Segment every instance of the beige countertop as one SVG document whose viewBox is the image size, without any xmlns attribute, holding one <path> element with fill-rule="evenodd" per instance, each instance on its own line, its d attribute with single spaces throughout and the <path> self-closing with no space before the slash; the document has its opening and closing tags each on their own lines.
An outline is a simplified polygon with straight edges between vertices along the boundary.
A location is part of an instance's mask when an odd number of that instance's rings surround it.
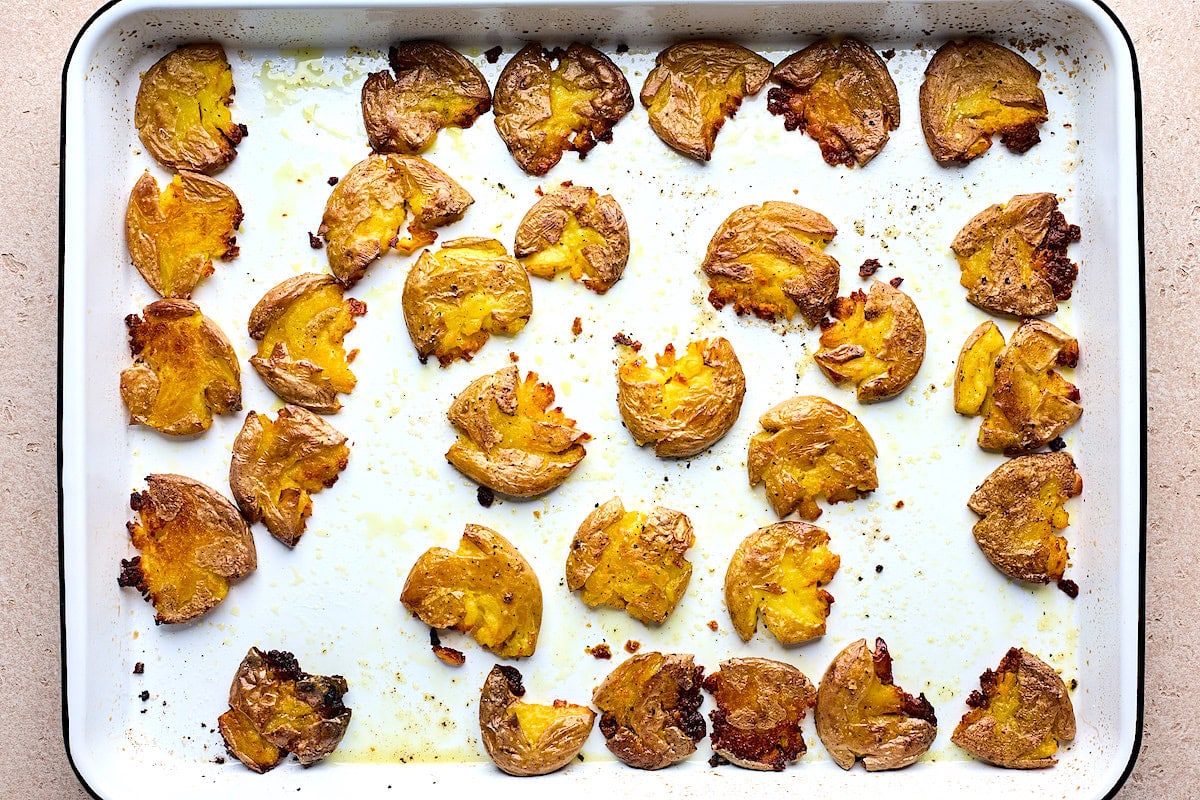
<svg viewBox="0 0 1200 800">
<path fill-rule="evenodd" d="M 0 36 L 9 55 L 0 64 L 0 141 L 5 141 L 6 188 L 0 191 L 0 265 L 0 319 L 9 320 L 0 341 L 0 473 L 14 477 L 3 486 L 0 519 L 0 692 L 13 700 L 0 727 L 0 796 L 35 800 L 86 797 L 66 760 L 61 733 L 55 410 L 59 94 L 62 62 L 75 34 L 95 8 L 96 0 L 64 0 L 51 4 L 25 0 L 0 3 Z M 1196 0 L 1108 0 L 1133 37 L 1140 66 L 1144 101 L 1149 425 L 1149 507 L 1146 645 L 1145 725 L 1140 759 L 1120 798 L 1190 799 L 1200 784 L 1200 759 L 1196 755 L 1200 694 L 1193 687 L 1190 666 L 1200 623 L 1200 562 L 1194 547 L 1200 527 L 1200 492 L 1188 484 L 1200 468 L 1200 427 L 1190 419 L 1200 380 L 1200 324 L 1194 317 L 1192 271 L 1198 267 L 1196 244 L 1200 239 L 1200 172 L 1191 159 L 1200 152 L 1200 66 L 1192 51 L 1200 30 Z"/>
</svg>

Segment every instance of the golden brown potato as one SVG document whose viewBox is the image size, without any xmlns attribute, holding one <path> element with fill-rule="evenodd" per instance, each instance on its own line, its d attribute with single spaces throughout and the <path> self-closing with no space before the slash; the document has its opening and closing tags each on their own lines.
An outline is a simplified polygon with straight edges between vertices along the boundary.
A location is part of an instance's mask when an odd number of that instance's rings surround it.
<svg viewBox="0 0 1200 800">
<path fill-rule="evenodd" d="M 1076 728 L 1073 707 L 1066 687 L 1057 673 L 1037 657 L 1023 649 L 1011 648 L 1002 660 L 996 671 L 986 670 L 980 678 L 982 691 L 974 690 L 966 701 L 971 710 L 965 713 L 952 735 L 952 741 L 976 757 L 1001 767 L 1031 769 L 1052 767 L 1058 762 L 1054 757 L 1060 743 L 1074 739 Z"/>
<path fill-rule="evenodd" d="M 126 240 L 132 262 L 149 285 L 163 297 L 187 299 L 202 280 L 213 272 L 213 259 L 232 260 L 238 256 L 235 234 L 243 218 L 242 207 L 231 189 L 218 181 L 195 172 L 184 171 L 176 175 L 160 195 L 157 180 L 148 172 L 144 173 L 132 190 L 126 213 Z"/>
<path fill-rule="evenodd" d="M 128 315 L 126 321 L 134 364 L 120 374 L 120 394 L 130 414 L 130 424 L 144 424 L 166 434 L 179 436 L 197 434 L 209 429 L 214 414 L 230 414 L 241 410 L 240 371 L 232 345 L 215 323 L 201 313 L 199 307 L 187 300 L 170 299 L 155 301 L 143 309 L 142 316 Z"/>
<path fill-rule="evenodd" d="M 689 756 L 706 734 L 706 725 L 699 709 L 703 702 L 701 691 L 704 668 L 693 664 L 693 656 L 652 652 L 633 656 L 611 672 L 593 694 L 593 704 L 602 712 L 599 726 L 609 750 L 623 762 L 635 768 L 653 770 L 668 766 Z"/>
<path fill-rule="evenodd" d="M 773 68 L 770 80 L 781 85 L 768 91 L 768 111 L 783 117 L 785 129 L 806 132 L 819 143 L 823 159 L 830 165 L 863 166 L 878 154 L 889 140 L 889 132 L 897 128 L 900 121 L 900 106 L 895 84 L 882 58 L 868 45 L 857 39 L 840 37 L 819 41 L 790 56 Z"/>
<path fill-rule="evenodd" d="M 752 436 L 749 446 L 747 468 L 751 487 L 765 482 L 768 500 L 778 516 L 783 517 L 795 511 L 805 520 L 814 521 L 823 513 L 814 500 L 822 496 L 830 503 L 853 501 L 879 487 L 875 467 L 876 447 L 871 436 L 857 419 L 842 407 L 818 396 L 799 396 L 773 407 L 759 419 L 764 430 Z"/>
<path fill-rule="evenodd" d="M 232 72 L 223 48 L 216 44 L 194 44 L 179 47 L 156 62 L 142 77 L 135 104 L 134 123 L 143 144 L 153 158 L 169 169 L 211 173 L 225 166 L 236 157 L 236 147 L 247 133 L 246 126 L 233 123 L 229 109 L 234 92 Z"/>
<path fill-rule="evenodd" d="M 470 361 L 494 333 L 514 335 L 524 328 L 532 313 L 532 296 L 528 275 L 519 262 L 508 254 L 503 244 L 493 238 L 467 237 L 446 242 L 436 254 L 426 249 L 410 270 L 403 289 L 402 306 L 408 332 L 422 363 L 434 355 L 443 367 L 458 359 Z"/>
<path fill-rule="evenodd" d="M 122 561 L 118 586 L 137 589 L 156 609 L 155 624 L 188 622 L 211 610 L 225 598 L 231 581 L 245 577 L 256 569 L 257 561 L 253 538 L 246 524 L 232 503 L 207 486 L 184 476 L 169 474 L 154 474 L 146 477 L 147 490 L 131 495 L 130 505 L 140 518 L 126 524 L 132 543 L 141 555 Z"/>
<path fill-rule="evenodd" d="M 824 674 L 816 698 L 815 722 L 818 735 L 833 759 L 842 769 L 849 770 L 860 757 L 867 772 L 898 769 L 914 764 L 930 747 L 935 739 L 937 722 L 934 710 L 922 693 L 916 699 L 893 683 L 892 659 L 884 641 L 877 637 L 873 653 L 864 638 L 850 644 L 837 655 Z"/>
<path fill-rule="evenodd" d="M 493 490 L 515 497 L 532 497 L 549 491 L 564 482 L 586 454 L 583 444 L 592 437 L 575 427 L 575 421 L 566 417 L 560 407 L 549 408 L 554 399 L 554 389 L 547 383 L 539 383 L 537 374 L 530 372 L 522 382 L 517 367 L 511 366 L 475 380 L 457 396 L 448 413 L 448 420 L 460 433 L 446 455 L 447 460 L 468 478 Z"/>
<path fill-rule="evenodd" d="M 377 153 L 419 154 L 433 144 L 440 129 L 449 127 L 468 128 L 491 107 L 491 94 L 485 79 L 476 67 L 460 53 L 438 42 L 426 41 L 409 41 L 390 47 L 389 62 L 392 72 L 385 70 L 370 74 L 364 84 L 361 95 L 362 114 L 370 145 Z"/>
<path fill-rule="evenodd" d="M 357 164 L 336 184 L 327 202 L 318 235 L 325 239 L 327 256 L 332 274 L 347 288 L 362 278 L 370 264 L 391 249 L 408 256 L 418 249 L 433 243 L 438 236 L 432 229 L 458 221 L 474 201 L 473 197 L 445 172 L 420 157 L 389 154 L 373 154 Z M 399 230 L 411 213 L 412 217 L 407 227 L 408 237 L 401 240 Z"/>
<path fill-rule="evenodd" d="M 771 74 L 772 62 L 731 41 L 697 40 L 672 45 L 658 54 L 655 68 L 648 74 L 640 94 L 641 104 L 647 108 L 650 126 L 663 142 L 685 156 L 701 161 L 709 161 L 718 134 L 727 119 L 735 114 L 745 96 L 758 94 Z"/>
<path fill-rule="evenodd" d="M 562 768 L 575 758 L 591 733 L 595 715 L 590 708 L 557 700 L 551 705 L 530 704 L 521 700 L 525 693 L 521 674 L 515 667 L 495 665 L 488 676 L 481 691 L 479 714 L 482 741 L 493 762 L 505 773 L 518 776 L 544 775 Z"/>
<path fill-rule="evenodd" d="M 971 416 L 978 414 L 991 393 L 994 385 L 996 358 L 1004 348 L 1005 341 L 998 327 L 992 321 L 986 321 L 973 330 L 961 349 L 956 368 L 954 391 L 955 413 Z"/>
<path fill-rule="evenodd" d="M 572 280 L 583 282 L 586 287 L 600 294 L 607 292 L 621 277 L 628 261 L 630 244 L 627 223 L 619 203 L 610 195 L 600 196 L 590 187 L 564 184 L 559 188 L 545 193 L 524 216 L 516 233 L 514 254 L 531 275 L 551 280 L 559 272 L 568 272 Z"/>
<path fill-rule="evenodd" d="M 725 220 L 710 240 L 702 268 L 709 277 L 709 301 L 718 310 L 731 303 L 738 316 L 750 313 L 768 321 L 789 320 L 799 314 L 811 328 L 818 324 L 837 295 L 841 265 L 823 250 L 838 231 L 824 215 L 791 203 L 770 200 L 759 206 L 746 206 L 738 209 Z"/>
<path fill-rule="evenodd" d="M 573 43 L 565 50 L 548 51 L 536 42 L 525 46 L 506 64 L 496 84 L 494 95 L 494 115 L 497 131 L 520 167 L 530 175 L 543 175 L 559 162 L 565 151 L 576 151 L 583 159 L 598 141 L 611 141 L 612 129 L 633 107 L 631 90 L 622 72 L 607 56 L 583 44 Z"/>
<path fill-rule="evenodd" d="M 824 374 L 837 385 L 852 383 L 856 385 L 856 399 L 864 403 L 886 400 L 901 393 L 916 376 L 924 360 L 926 337 L 922 318 L 916 306 L 907 294 L 887 283 L 874 280 L 867 294 L 859 290 L 844 298 L 836 298 L 831 311 L 832 320 L 823 323 L 819 349 L 814 358 Z"/>
<path fill-rule="evenodd" d="M 756 630 L 759 616 L 768 630 L 784 645 L 797 644 L 825 635 L 829 607 L 835 600 L 824 588 L 834 577 L 840 566 L 840 557 L 828 549 L 829 537 L 823 529 L 803 522 L 789 521 L 766 526 L 755 531 L 743 540 L 733 555 L 727 569 L 724 586 L 726 603 L 734 628 L 743 641 L 749 641 Z"/>
<path fill-rule="evenodd" d="M 971 219 L 959 232 L 951 245 L 962 271 L 960 282 L 968 291 L 967 301 L 989 312 L 1023 317 L 1042 316 L 1058 310 L 1057 301 L 1069 299 L 1078 271 L 1077 265 L 1071 262 L 1066 253 L 1069 244 L 1081 238 L 1080 227 L 1068 224 L 1058 208 L 1057 198 L 1051 193 L 1016 195 L 1005 204 L 992 205 Z"/>
<path fill-rule="evenodd" d="M 705 678 L 703 685 L 713 696 L 718 707 L 709 714 L 713 726 L 711 742 L 714 753 L 738 766 L 758 770 L 782 771 L 787 764 L 795 761 L 807 751 L 801 732 L 801 723 L 817 692 L 805 675 L 789 664 L 762 658 L 733 658 L 721 663 L 719 671 Z"/>
<path fill-rule="evenodd" d="M 515 658 L 532 656 L 536 648 L 542 615 L 542 595 L 539 582 L 531 567 L 514 545 L 496 532 L 483 526 L 467 524 L 456 553 L 440 547 L 431 548 L 418 558 L 407 578 L 400 597 L 403 605 L 423 622 L 434 628 L 452 628 L 469 634 L 486 649 L 502 657 Z"/>
<path fill-rule="evenodd" d="M 999 134 L 1003 144 L 1014 153 L 1024 153 L 1040 141 L 1039 126 L 1048 119 L 1045 98 L 1038 84 L 1042 74 L 1018 54 L 1000 45 L 974 37 L 962 42 L 947 42 L 935 54 L 927 66 L 919 97 L 922 126 L 929 149 L 938 163 L 969 162 L 990 149 L 993 135 Z"/>
<path fill-rule="evenodd" d="M 285 405 L 274 422 L 268 415 L 250 412 L 234 442 L 230 471 L 231 490 L 245 518 L 251 522 L 263 521 L 271 534 L 286 546 L 295 547 L 303 533 L 312 510 L 311 495 L 333 485 L 347 465 L 350 452 L 344 436 L 321 418 L 299 406 Z"/>
<path fill-rule="evenodd" d="M 357 349 L 347 353 L 343 344 L 345 335 L 356 326 L 355 318 L 366 313 L 366 304 L 352 298 L 344 298 L 342 288 L 332 276 L 322 274 L 305 273 L 286 280 L 267 292 L 250 313 L 248 328 L 250 337 L 258 342 L 258 353 L 249 361 L 270 389 L 285 401 L 321 413 L 335 413 L 342 407 L 337 395 L 352 391 L 357 381 L 348 364 L 357 354 Z"/>
<path fill-rule="evenodd" d="M 626 511 L 620 499 L 615 496 L 591 512 L 574 535 L 566 563 L 566 578 L 569 591 L 581 591 L 581 599 L 590 606 L 606 605 L 622 609 L 643 623 L 663 623 L 675 608 L 687 588 L 692 572 L 692 564 L 685 559 L 686 552 L 695 542 L 693 527 L 687 516 L 677 511 L 656 506 L 649 515 L 635 511 Z"/>
</svg>

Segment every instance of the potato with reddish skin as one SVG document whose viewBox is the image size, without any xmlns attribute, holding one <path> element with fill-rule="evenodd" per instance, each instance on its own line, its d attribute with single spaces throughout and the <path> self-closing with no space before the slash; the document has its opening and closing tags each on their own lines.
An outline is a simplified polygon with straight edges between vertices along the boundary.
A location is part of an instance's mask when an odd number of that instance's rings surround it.
<svg viewBox="0 0 1200 800">
<path fill-rule="evenodd" d="M 627 222 L 619 203 L 610 195 L 599 196 L 591 187 L 565 184 L 545 193 L 525 215 L 518 226 L 513 252 L 530 275 L 552 280 L 559 272 L 568 272 L 572 280 L 583 282 L 586 287 L 599 294 L 607 292 L 622 276 L 628 260 L 630 244 Z"/>
<path fill-rule="evenodd" d="M 733 658 L 721 663 L 719 671 L 705 678 L 703 685 L 713 696 L 718 708 L 708 714 L 712 723 L 711 743 L 715 754 L 740 767 L 757 770 L 781 771 L 805 753 L 806 748 L 801 732 L 801 724 L 817 693 L 805 675 L 790 664 L 762 658 Z"/>
<path fill-rule="evenodd" d="M 591 732 L 596 714 L 589 708 L 557 700 L 551 705 L 540 705 L 523 702 L 520 698 L 525 694 L 521 673 L 514 667 L 495 665 L 487 677 L 481 692 L 479 715 L 482 742 L 494 763 L 507 774 L 518 776 L 544 775 L 562 768 L 575 759 Z"/>
</svg>

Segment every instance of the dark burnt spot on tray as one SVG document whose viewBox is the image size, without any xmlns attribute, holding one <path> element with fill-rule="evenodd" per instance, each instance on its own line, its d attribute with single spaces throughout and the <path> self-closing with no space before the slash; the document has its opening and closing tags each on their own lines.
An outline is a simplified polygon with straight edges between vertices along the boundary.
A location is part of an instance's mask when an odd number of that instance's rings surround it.
<svg viewBox="0 0 1200 800">
<path fill-rule="evenodd" d="M 585 648 L 585 651 L 594 658 L 600 660 L 608 660 L 612 658 L 612 654 L 610 646 L 606 643 L 602 643 Z"/>
<path fill-rule="evenodd" d="M 642 344 L 623 332 L 619 332 L 612 338 L 615 344 L 631 347 L 635 352 L 640 351 Z"/>
<path fill-rule="evenodd" d="M 623 54 L 628 52 L 630 48 L 628 44 L 624 42 L 619 42 L 616 47 L 616 52 L 619 54 Z"/>
<path fill-rule="evenodd" d="M 146 702 L 150 699 L 150 694 L 148 690 L 143 690 L 138 696 L 142 702 Z"/>
<path fill-rule="evenodd" d="M 322 239 L 310 232 L 308 232 L 308 241 L 311 249 L 322 249 L 324 246 Z"/>
<path fill-rule="evenodd" d="M 327 180 L 327 184 L 332 187 L 332 186 L 336 186 L 339 181 L 339 178 L 335 176 L 330 176 Z"/>
<path fill-rule="evenodd" d="M 490 48 L 484 52 L 484 56 L 488 64 L 496 64 L 503 53 L 503 48 L 499 45 Z"/>
<path fill-rule="evenodd" d="M 895 49 L 890 48 L 881 52 L 881 56 L 886 60 L 890 60 L 895 57 L 896 53 Z"/>
<path fill-rule="evenodd" d="M 1066 444 L 1062 437 L 1059 436 L 1049 442 L 1048 445 L 1049 449 L 1053 452 L 1058 452 L 1066 448 Z"/>
<path fill-rule="evenodd" d="M 491 488 L 481 485 L 477 489 L 477 500 L 480 506 L 487 508 L 491 507 L 493 505 L 495 498 L 494 492 Z"/>
<path fill-rule="evenodd" d="M 1068 579 L 1061 579 L 1057 582 L 1057 586 L 1064 594 L 1073 599 L 1077 598 L 1079 593 L 1079 587 L 1075 581 Z"/>
<path fill-rule="evenodd" d="M 624 645 L 625 651 L 631 654 L 636 653 L 640 649 L 641 645 L 640 641 L 632 640 L 627 640 Z"/>
<path fill-rule="evenodd" d="M 136 662 L 133 668 L 133 674 L 138 675 L 144 674 L 144 663 L 139 661 L 140 662 Z"/>
<path fill-rule="evenodd" d="M 894 288 L 899 288 L 903 282 L 903 277 L 896 277 L 892 278 L 889 282 Z"/>
<path fill-rule="evenodd" d="M 883 266 L 878 259 L 872 258 L 863 261 L 858 270 L 860 278 L 865 279 L 869 278 L 875 274 Z"/>
</svg>

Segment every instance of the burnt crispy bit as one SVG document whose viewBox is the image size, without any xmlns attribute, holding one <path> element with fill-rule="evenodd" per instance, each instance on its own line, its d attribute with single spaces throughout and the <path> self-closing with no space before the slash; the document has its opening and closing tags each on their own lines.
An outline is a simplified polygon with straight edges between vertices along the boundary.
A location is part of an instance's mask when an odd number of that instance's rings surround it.
<svg viewBox="0 0 1200 800">
<path fill-rule="evenodd" d="M 1079 592 L 1079 586 L 1075 581 L 1068 579 L 1060 579 L 1056 584 L 1059 589 L 1069 597 L 1073 599 L 1077 599 Z"/>
<path fill-rule="evenodd" d="M 610 660 L 612 657 L 612 652 L 610 646 L 605 643 L 595 645 L 585 648 L 585 651 L 594 658 L 598 660 Z"/>
<path fill-rule="evenodd" d="M 310 232 L 308 232 L 308 241 L 311 249 L 321 249 L 324 247 L 324 243 L 321 239 Z"/>
<path fill-rule="evenodd" d="M 624 645 L 625 651 L 631 654 L 635 653 L 639 650 L 641 646 L 640 642 L 633 640 L 627 640 Z"/>
<path fill-rule="evenodd" d="M 496 45 L 485 51 L 483 55 L 489 64 L 496 64 L 503 52 L 502 46 Z"/>
<path fill-rule="evenodd" d="M 614 344 L 625 346 L 632 348 L 635 352 L 640 350 L 642 346 L 640 342 L 635 340 L 624 332 L 619 332 L 613 336 Z"/>
<path fill-rule="evenodd" d="M 685 758 L 695 751 L 697 742 L 704 738 L 706 731 L 705 721 L 699 711 L 702 701 L 703 667 L 694 665 L 692 656 L 652 652 L 633 656 L 618 666 L 593 693 L 593 703 L 602 713 L 600 727 L 610 751 L 628 765 L 642 769 L 660 769 Z"/>
<path fill-rule="evenodd" d="M 495 500 L 495 496 L 493 490 L 486 486 L 481 485 L 477 487 L 477 500 L 480 505 L 486 508 L 491 507 Z"/>
<path fill-rule="evenodd" d="M 133 674 L 138 675 L 144 674 L 145 670 L 144 662 L 136 662 L 133 668 Z"/>
<path fill-rule="evenodd" d="M 713 724 L 711 739 L 714 756 L 748 769 L 780 771 L 807 752 L 800 727 L 807 710 L 814 702 L 816 691 L 804 674 L 789 664 L 761 658 L 736 658 L 722 662 L 719 671 L 705 678 L 703 687 L 713 695 L 717 708 L 708 714 Z"/>
<path fill-rule="evenodd" d="M 858 272 L 860 278 L 867 279 L 874 275 L 882 266 L 878 259 L 866 259 L 860 266 Z"/>
</svg>

